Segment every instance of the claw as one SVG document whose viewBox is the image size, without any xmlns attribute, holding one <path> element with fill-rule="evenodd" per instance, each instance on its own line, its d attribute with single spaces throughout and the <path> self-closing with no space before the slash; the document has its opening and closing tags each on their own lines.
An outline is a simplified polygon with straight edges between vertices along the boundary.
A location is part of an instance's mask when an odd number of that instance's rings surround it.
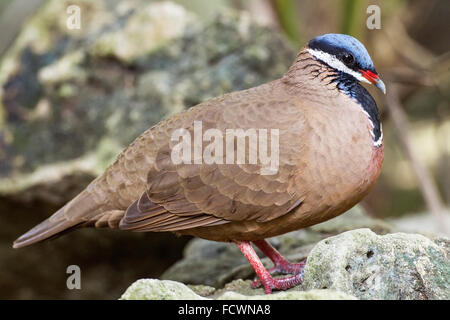
<svg viewBox="0 0 450 320">
<path fill-rule="evenodd" d="M 265 293 L 268 294 L 272 293 L 273 288 L 274 289 L 279 290 L 286 290 L 302 283 L 302 273 L 301 273 L 294 275 L 281 278 L 274 278 L 270 276 L 262 281 L 258 281 L 261 283 L 259 285 L 263 284 Z M 252 282 L 252 288 L 257 288 L 255 287 L 254 287 Z"/>
<path fill-rule="evenodd" d="M 252 283 L 252 288 L 256 288 L 262 284 L 264 287 L 265 294 L 271 294 L 273 289 L 280 290 L 285 290 L 300 284 L 302 281 L 305 262 L 295 263 L 290 263 L 285 259 L 272 247 L 267 242 L 263 241 L 253 241 L 274 263 L 274 267 L 267 271 L 249 242 L 241 241 L 235 241 L 236 244 L 252 266 L 260 280 L 254 281 Z M 282 278 L 278 278 L 274 279 L 271 274 L 276 272 L 289 273 L 293 273 L 294 275 Z"/>
<path fill-rule="evenodd" d="M 282 279 L 286 279 L 294 277 L 299 276 L 299 280 L 300 282 L 298 284 L 302 282 L 305 263 L 303 260 L 302 262 L 298 263 L 287 263 L 287 265 L 281 266 L 282 265 L 277 265 L 267 270 L 270 275 L 272 275 L 276 273 L 289 274 L 293 274 L 293 276 L 281 278 L 271 279 L 275 280 Z M 263 284 L 262 283 L 260 279 L 255 278 L 251 283 L 251 287 L 254 289 L 259 287 Z"/>
</svg>

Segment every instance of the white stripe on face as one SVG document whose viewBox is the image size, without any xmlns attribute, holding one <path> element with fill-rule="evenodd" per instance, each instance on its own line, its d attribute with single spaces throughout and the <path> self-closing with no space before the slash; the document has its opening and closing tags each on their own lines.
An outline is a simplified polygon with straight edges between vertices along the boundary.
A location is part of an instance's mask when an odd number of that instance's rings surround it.
<svg viewBox="0 0 450 320">
<path fill-rule="evenodd" d="M 332 55 L 322 51 L 308 48 L 307 51 L 316 58 L 324 62 L 331 67 L 337 70 L 351 75 L 357 79 L 359 81 L 365 82 L 370 84 L 370 81 L 363 77 L 360 73 L 350 69 L 342 62 Z"/>
<path fill-rule="evenodd" d="M 350 69 L 344 63 L 339 60 L 334 56 L 322 51 L 313 49 L 307 49 L 309 53 L 318 59 L 324 62 L 331 67 L 339 71 L 344 72 L 353 76 L 359 81 L 365 82 L 370 84 L 370 81 L 363 77 L 360 73 Z M 364 110 L 362 110 L 366 115 L 372 128 L 370 132 L 373 138 L 375 138 L 375 135 L 373 131 L 374 125 L 371 119 L 369 114 Z M 383 134 L 382 129 L 380 123 L 380 128 L 381 134 L 378 140 L 374 142 L 374 146 L 378 147 L 382 145 Z"/>
</svg>

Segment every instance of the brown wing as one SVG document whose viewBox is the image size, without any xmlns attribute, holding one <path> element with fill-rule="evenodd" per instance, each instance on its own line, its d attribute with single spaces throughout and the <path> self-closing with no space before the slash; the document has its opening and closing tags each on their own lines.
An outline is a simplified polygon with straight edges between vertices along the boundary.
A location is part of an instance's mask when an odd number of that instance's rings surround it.
<svg viewBox="0 0 450 320">
<path fill-rule="evenodd" d="M 253 89 L 233 93 L 208 101 L 159 123 L 145 132 L 134 141 L 103 174 L 93 181 L 84 191 L 49 218 L 26 233 L 14 242 L 14 247 L 22 247 L 48 238 L 79 226 L 114 227 L 139 231 L 171 231 L 245 220 L 267 221 L 287 213 L 293 207 L 299 204 L 304 197 L 291 179 L 301 162 L 303 150 L 308 144 L 305 140 L 307 125 L 297 101 L 283 93 L 280 82 L 276 81 Z M 169 155 L 174 144 L 170 141 L 173 131 L 179 128 L 186 128 L 192 133 L 194 120 L 202 120 L 203 129 L 216 128 L 223 132 L 227 129 L 279 129 L 279 171 L 273 175 L 260 175 L 261 164 L 190 164 L 173 165 Z M 251 150 L 247 146 L 246 155 Z"/>
<path fill-rule="evenodd" d="M 127 210 L 120 224 L 121 229 L 141 231 L 173 231 L 203 226 L 209 226 L 233 221 L 254 220 L 261 222 L 271 220 L 285 214 L 301 202 L 304 195 L 293 191 L 297 189 L 292 186 L 292 177 L 302 154 L 303 136 L 306 125 L 299 106 L 290 97 L 277 95 L 279 99 L 269 99 L 271 92 L 263 94 L 258 90 L 267 90 L 271 88 L 263 87 L 234 94 L 190 110 L 189 112 L 174 117 L 157 128 L 153 134 L 154 139 L 161 142 L 147 173 L 147 189 Z M 262 164 L 259 160 L 256 164 L 226 164 L 226 154 L 224 145 L 223 164 L 206 164 L 204 160 L 202 164 L 173 164 L 170 157 L 172 148 L 179 141 L 171 142 L 171 135 L 174 130 L 185 127 L 194 136 L 194 121 L 202 121 L 203 132 L 209 129 L 218 129 L 226 137 L 226 129 L 279 129 L 279 168 L 277 174 L 261 175 Z M 248 159 L 250 146 L 247 139 L 245 153 Z M 203 152 L 210 142 L 203 142 Z M 237 144 L 234 144 L 234 152 L 237 153 Z"/>
</svg>

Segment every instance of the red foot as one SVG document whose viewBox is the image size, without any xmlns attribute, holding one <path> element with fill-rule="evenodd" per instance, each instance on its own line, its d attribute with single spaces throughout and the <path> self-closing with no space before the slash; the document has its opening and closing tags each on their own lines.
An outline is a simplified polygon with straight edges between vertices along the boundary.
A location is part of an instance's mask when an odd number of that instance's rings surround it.
<svg viewBox="0 0 450 320">
<path fill-rule="evenodd" d="M 262 282 L 261 280 L 257 280 L 252 282 L 252 288 L 256 288 L 262 285 L 263 283 L 265 293 L 268 294 L 272 293 L 273 288 L 274 289 L 279 290 L 285 290 L 293 287 L 302 283 L 302 274 L 297 274 L 295 275 L 281 278 L 277 278 L 275 279 L 272 277 L 267 278 Z"/>
<path fill-rule="evenodd" d="M 302 275 L 305 262 L 297 263 L 290 263 L 275 249 L 268 243 L 264 240 L 254 242 L 274 263 L 274 267 L 267 271 L 256 254 L 249 242 L 236 242 L 237 245 L 254 269 L 257 275 L 260 280 L 252 282 L 252 288 L 258 287 L 261 283 L 264 287 L 264 290 L 266 294 L 272 293 L 272 289 L 285 290 L 295 286 L 302 282 Z M 270 275 L 275 272 L 292 273 L 295 275 L 282 278 L 275 279 Z"/>
<path fill-rule="evenodd" d="M 274 279 L 275 281 L 282 280 L 286 279 L 286 281 L 292 278 L 296 282 L 293 286 L 301 283 L 303 276 L 303 272 L 306 262 L 303 261 L 299 263 L 290 263 L 286 261 L 282 264 L 277 264 L 273 267 L 267 270 L 270 275 L 278 273 L 285 274 L 293 274 L 293 276 L 281 278 Z M 252 288 L 256 288 L 261 286 L 261 280 L 256 279 L 251 284 Z"/>
<path fill-rule="evenodd" d="M 291 263 L 287 261 L 282 262 L 284 263 L 276 263 L 273 268 L 268 269 L 269 274 L 274 274 L 278 273 L 285 274 L 297 274 L 302 273 L 306 263 L 307 262 L 303 261 L 299 263 Z"/>
<path fill-rule="evenodd" d="M 296 275 L 293 277 L 288 277 L 282 278 L 288 280 L 291 278 L 296 278 L 292 281 L 301 281 L 295 284 L 301 283 L 303 272 L 306 262 L 304 261 L 297 263 L 291 263 L 286 260 L 280 253 L 265 240 L 258 240 L 252 242 L 268 257 L 269 257 L 274 264 L 274 266 L 268 270 L 268 274 L 272 275 L 276 273 L 290 274 Z M 252 288 L 258 287 L 262 284 L 260 280 L 256 280 L 252 282 Z M 298 275 L 298 278 L 294 277 Z M 299 278 L 300 280 L 296 279 Z"/>
</svg>

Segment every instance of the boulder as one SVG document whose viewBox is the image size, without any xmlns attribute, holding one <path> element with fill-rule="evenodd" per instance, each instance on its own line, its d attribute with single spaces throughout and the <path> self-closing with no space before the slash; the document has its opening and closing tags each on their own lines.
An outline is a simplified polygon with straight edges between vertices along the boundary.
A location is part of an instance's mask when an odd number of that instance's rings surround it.
<svg viewBox="0 0 450 320">
<path fill-rule="evenodd" d="M 175 281 L 167 280 L 163 281 L 155 279 L 140 279 L 133 283 L 120 298 L 122 300 L 203 300 L 206 299 L 198 295 L 184 284 Z"/>
<path fill-rule="evenodd" d="M 221 94 L 253 87 L 279 77 L 287 70 L 296 53 L 278 33 L 251 21 L 247 15 L 229 11 L 222 14 L 211 22 L 203 22 L 181 6 L 171 2 L 119 1 L 117 5 L 111 7 L 106 0 L 80 1 L 82 24 L 80 31 L 67 29 L 65 9 L 72 2 L 52 0 L 48 2 L 28 23 L 0 64 L 0 195 L 18 196 L 27 191 L 28 197 L 59 203 L 70 200 L 71 193 L 58 192 L 57 184 L 72 184 L 78 188 L 77 180 L 81 174 L 96 176 L 112 163 L 119 152 L 140 134 L 163 118 Z M 42 189 L 52 186 L 54 192 L 36 192 L 36 184 Z"/>
<path fill-rule="evenodd" d="M 305 290 L 320 289 L 331 289 L 343 292 L 362 299 L 441 299 L 446 300 L 450 299 L 450 262 L 449 258 L 450 240 L 444 238 L 432 240 L 418 234 L 394 233 L 380 236 L 367 229 L 359 229 L 350 231 L 322 240 L 313 248 L 308 257 L 308 261 L 304 271 L 304 280 L 301 287 Z"/>
<path fill-rule="evenodd" d="M 350 295 L 332 290 L 321 290 L 301 291 L 291 290 L 280 292 L 276 292 L 270 295 L 259 294 L 247 295 L 238 292 L 247 290 L 243 287 L 250 284 L 244 281 L 236 281 L 237 284 L 233 284 L 222 290 L 217 291 L 211 287 L 206 291 L 204 286 L 195 286 L 189 287 L 179 282 L 168 280 L 146 279 L 140 279 L 131 285 L 120 298 L 122 300 L 207 300 L 211 299 L 224 300 L 345 300 L 352 300 L 357 299 Z"/>
</svg>

